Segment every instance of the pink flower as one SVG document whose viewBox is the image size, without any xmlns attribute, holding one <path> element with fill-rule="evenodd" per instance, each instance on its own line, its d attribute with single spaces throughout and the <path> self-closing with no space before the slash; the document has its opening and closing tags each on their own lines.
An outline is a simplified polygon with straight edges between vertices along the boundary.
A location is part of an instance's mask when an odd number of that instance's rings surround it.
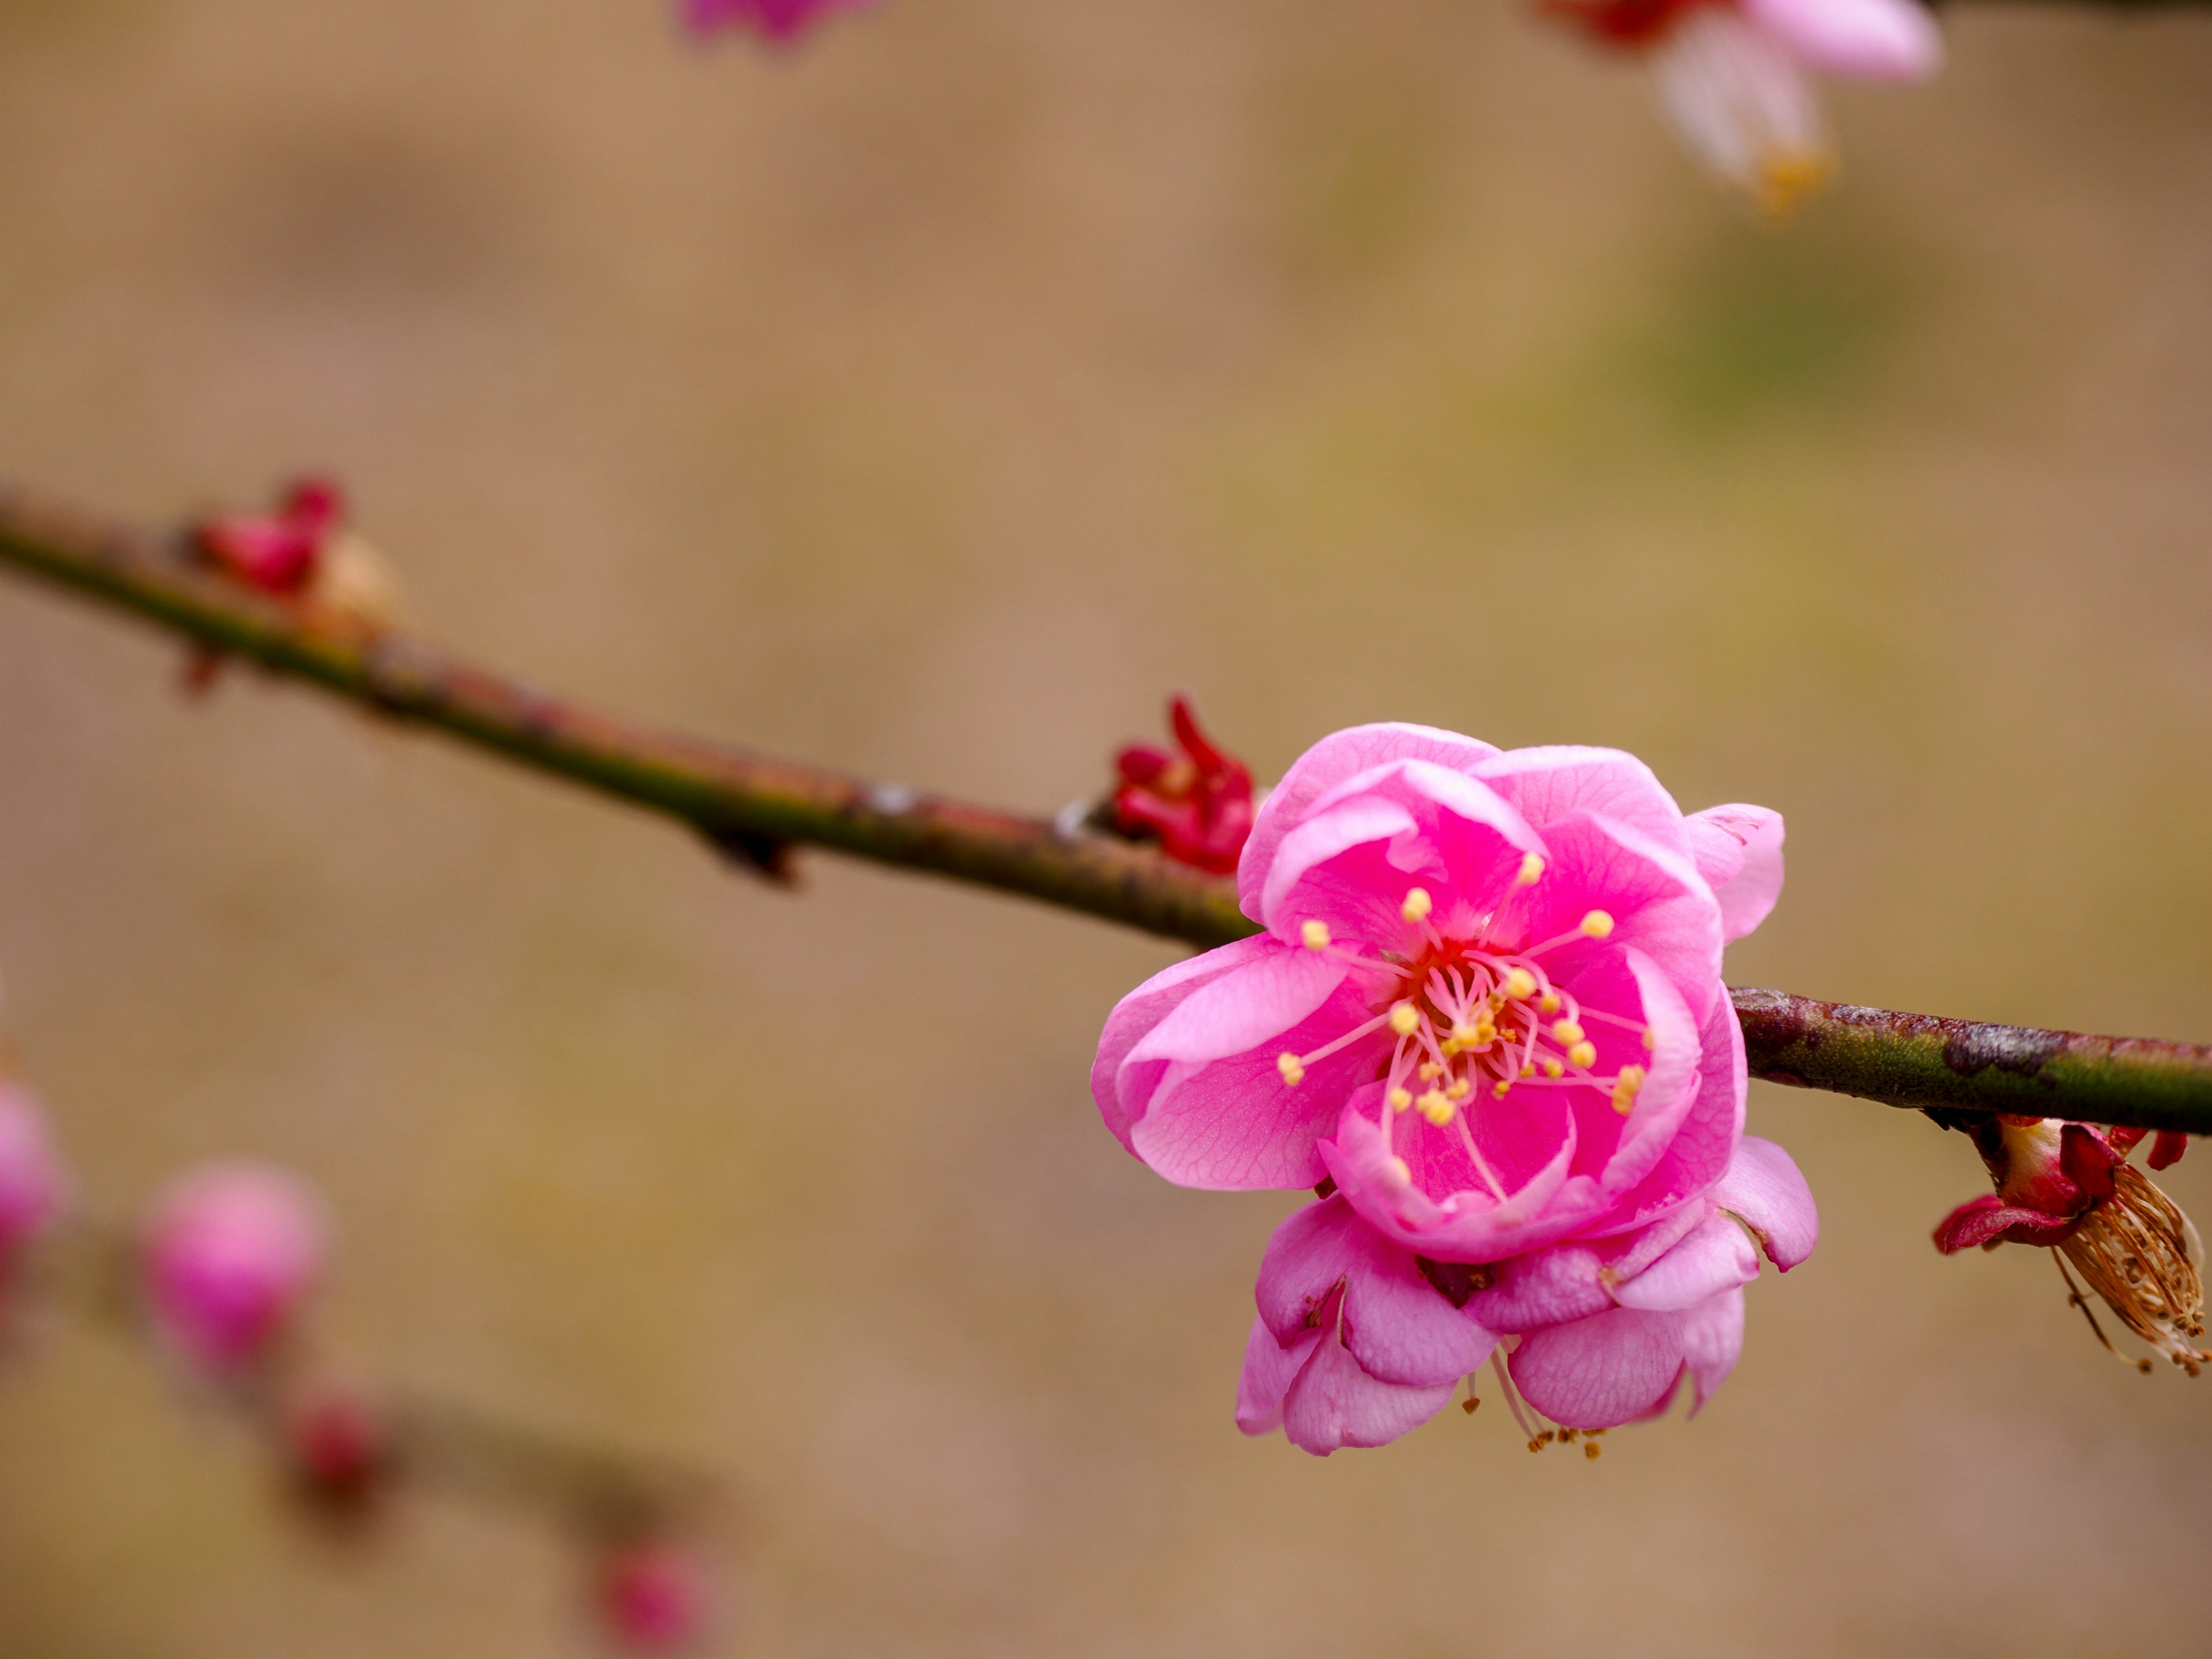
<svg viewBox="0 0 2212 1659">
<path fill-rule="evenodd" d="M 285 1331 L 306 1292 L 320 1274 L 326 1231 L 322 1206 L 313 1191 L 286 1172 L 243 1162 L 204 1165 L 173 1182 L 155 1204 L 143 1236 L 149 1302 L 159 1323 L 188 1358 L 214 1372 L 235 1372 L 258 1359 Z"/>
<path fill-rule="evenodd" d="M 1935 1229 L 1935 1244 L 1946 1255 L 2011 1243 L 2056 1249 L 2063 1275 L 2069 1262 L 2131 1332 L 2194 1376 L 2209 1358 L 2194 1344 L 2203 1330 L 2201 1251 L 2193 1226 L 2170 1198 L 2125 1160 L 2146 1132 L 2030 1117 L 1970 1113 L 1947 1115 L 1943 1120 L 1972 1137 L 1997 1190 L 1960 1206 Z M 2185 1136 L 2161 1132 L 2147 1162 L 2155 1170 L 2179 1161 L 2186 1146 Z M 2066 1276 L 2073 1304 L 2081 1308 L 2101 1343 L 2112 1346 L 2069 1274 Z"/>
<path fill-rule="evenodd" d="M 1927 9 L 1916 0 L 1547 0 L 1547 10 L 1574 21 L 1603 40 L 1649 55 L 1661 102 L 1688 149 L 1718 178 L 1746 191 L 1769 210 L 1782 211 L 1826 179 L 1835 164 L 1808 70 L 1885 82 L 1923 78 L 1935 72 L 1942 59 L 1942 37 Z"/>
<path fill-rule="evenodd" d="M 196 526 L 192 539 L 201 560 L 227 579 L 281 602 L 310 625 L 360 642 L 370 640 L 401 624 L 405 608 L 396 580 L 382 556 L 345 528 L 347 503 L 340 486 L 328 479 L 307 477 L 289 486 L 273 514 L 219 516 Z M 220 668 L 220 653 L 203 652 L 188 672 L 187 684 L 196 691 L 208 689 Z"/>
<path fill-rule="evenodd" d="M 1167 857 L 1218 874 L 1234 871 L 1254 820 L 1252 776 L 1244 763 L 1212 745 L 1199 727 L 1188 699 L 1179 695 L 1170 702 L 1170 726 L 1181 751 L 1178 755 L 1147 744 L 1126 746 L 1115 758 L 1120 784 L 1113 799 L 1115 826 L 1122 834 L 1156 836 Z"/>
<path fill-rule="evenodd" d="M 651 1540 L 625 1546 L 611 1555 L 602 1565 L 599 1588 L 600 1609 L 609 1630 L 623 1646 L 641 1652 L 670 1652 L 691 1645 L 704 1635 L 710 1613 L 707 1575 L 691 1555 L 665 1541 Z"/>
<path fill-rule="evenodd" d="M 65 1187 L 65 1176 L 39 1103 L 27 1091 L 0 1079 L 0 1273 L 3 1273 L 21 1250 L 51 1223 L 61 1206 Z"/>
<path fill-rule="evenodd" d="M 826 15 L 868 3 L 870 0 L 683 0 L 682 14 L 686 27 L 696 35 L 707 36 L 726 27 L 750 27 L 764 38 L 780 42 L 796 39 Z"/>
<path fill-rule="evenodd" d="M 1658 1409 L 1686 1369 L 1709 1394 L 1741 1345 L 1740 1285 L 1757 1272 L 1749 1245 L 1718 1214 L 1739 1215 L 1786 1269 L 1811 1251 L 1818 1220 L 1802 1180 L 1781 1149 L 1741 1138 L 1747 1082 L 1741 1032 L 1720 978 L 1721 948 L 1764 920 L 1781 888 L 1783 824 L 1765 808 L 1724 806 L 1686 818 L 1641 762 L 1615 750 L 1551 747 L 1508 752 L 1447 732 L 1394 724 L 1338 732 L 1303 756 L 1261 808 L 1237 871 L 1242 907 L 1267 933 L 1174 966 L 1123 1000 L 1106 1024 L 1091 1081 L 1104 1120 L 1133 1153 L 1177 1183 L 1211 1188 L 1324 1187 L 1341 1193 L 1287 1223 L 1267 1258 L 1239 1420 L 1285 1427 L 1310 1449 L 1380 1443 L 1431 1415 L 1501 1333 L 1517 1336 L 1512 1371 L 1534 1404 L 1570 1426 L 1598 1427 Z"/>
</svg>

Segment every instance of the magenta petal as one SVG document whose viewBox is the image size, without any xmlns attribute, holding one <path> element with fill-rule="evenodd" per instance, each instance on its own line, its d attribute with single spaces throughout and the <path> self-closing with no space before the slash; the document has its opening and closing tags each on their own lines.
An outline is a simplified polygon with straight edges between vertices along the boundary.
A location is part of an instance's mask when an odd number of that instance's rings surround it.
<svg viewBox="0 0 2212 1659">
<path fill-rule="evenodd" d="M 1759 1255 L 1740 1226 L 1725 1216 L 1713 1215 L 1642 1273 L 1616 1286 L 1613 1296 L 1621 1306 L 1654 1312 L 1678 1311 L 1693 1307 L 1759 1277 Z"/>
<path fill-rule="evenodd" d="M 1615 1308 L 1578 1321 L 1542 1329 L 1525 1337 L 1509 1361 L 1512 1379 L 1535 1408 L 1561 1425 L 1577 1428 L 1608 1428 L 1644 1417 L 1665 1405 L 1682 1370 L 1681 1315 Z"/>
<path fill-rule="evenodd" d="M 1283 837 L 1305 818 L 1313 802 L 1337 785 L 1359 773 L 1401 758 L 1425 760 L 1462 772 L 1498 752 L 1493 745 L 1437 728 L 1403 723 L 1381 723 L 1350 728 L 1324 738 L 1302 755 L 1262 802 L 1241 858 L 1237 877 L 1239 907 L 1255 921 L 1261 919 L 1260 895 Z"/>
<path fill-rule="evenodd" d="M 1934 1231 L 1934 1240 L 1940 1252 L 1948 1255 L 1978 1246 L 2009 1242 L 2040 1247 L 2061 1244 L 2078 1230 L 2082 1218 L 2078 1214 L 2058 1214 L 2009 1205 L 1996 1194 L 1984 1194 L 1954 1209 Z"/>
<path fill-rule="evenodd" d="M 1818 1243 L 1818 1210 L 1804 1177 L 1784 1148 L 1767 1139 L 1746 1136 L 1739 1144 L 1729 1169 L 1710 1194 L 1715 1205 L 1736 1217 L 1757 1236 L 1769 1259 L 1785 1272 L 1808 1259 Z"/>
<path fill-rule="evenodd" d="M 1742 1349 L 1746 1303 L 1741 1288 L 1733 1288 L 1676 1316 L 1685 1366 L 1692 1380 L 1694 1392 L 1689 1415 L 1694 1417 L 1733 1370 Z"/>
<path fill-rule="evenodd" d="M 1614 1305 L 1600 1276 L 1606 1260 L 1596 1249 L 1586 1244 L 1567 1243 L 1528 1253 L 1499 1263 L 1492 1288 L 1476 1293 L 1468 1304 L 1468 1312 L 1489 1328 L 1504 1333 L 1523 1333 L 1586 1317 Z"/>
<path fill-rule="evenodd" d="M 1927 9 L 1914 0 L 1740 0 L 1746 17 L 1758 28 L 1779 41 L 1794 58 L 1810 67 L 1841 76 L 1878 80 L 1917 80 L 1935 72 L 1943 58 L 1942 34 Z"/>
<path fill-rule="evenodd" d="M 1276 1039 L 1320 1008 L 1350 971 L 1346 963 L 1322 953 L 1279 945 L 1261 951 L 1225 974 L 1196 987 L 1129 1051 L 1125 1065 L 1152 1060 L 1199 1061 L 1225 1058 Z"/>
<path fill-rule="evenodd" d="M 1255 1301 L 1261 1319 L 1279 1342 L 1290 1343 L 1316 1327 L 1322 1310 L 1357 1261 L 1364 1259 L 1367 1246 L 1353 1228 L 1379 1246 L 1381 1241 L 1358 1224 L 1340 1194 L 1300 1207 L 1279 1225 L 1264 1254 L 1255 1288 Z"/>
<path fill-rule="evenodd" d="M 1305 921 L 1320 921 L 1346 943 L 1377 937 L 1377 921 L 1395 925 L 1402 893 L 1378 894 L 1369 883 L 1307 879 L 1316 868 L 1356 848 L 1415 833 L 1416 821 L 1403 807 L 1386 799 L 1370 797 L 1352 799 L 1309 818 L 1284 837 L 1261 896 L 1260 917 L 1278 938 L 1295 945 Z M 1393 944 L 1398 927 L 1389 927 Z"/>
<path fill-rule="evenodd" d="M 1430 1387 L 1407 1386 L 1380 1381 L 1368 1375 L 1345 1346 L 1332 1335 L 1324 1335 L 1291 1383 L 1284 1402 L 1283 1425 L 1287 1438 L 1303 1449 L 1321 1456 L 1343 1447 L 1373 1447 L 1386 1444 L 1431 1419 L 1452 1397 L 1456 1382 Z"/>
<path fill-rule="evenodd" d="M 1498 792 L 1539 832 L 1577 810 L 1586 810 L 1626 826 L 1686 856 L 1690 851 L 1680 807 L 1645 763 L 1626 752 L 1605 748 L 1555 745 L 1507 750 L 1476 765 L 1474 775 Z"/>
<path fill-rule="evenodd" d="M 1620 1137 L 1604 1170 L 1601 1182 L 1607 1194 L 1626 1194 L 1638 1186 L 1659 1164 L 1700 1097 L 1704 1085 L 1704 1048 L 1698 1024 L 1671 980 L 1643 951 L 1631 947 L 1623 952 L 1639 994 L 1642 1015 L 1653 1036 L 1647 1077 L 1620 1131 Z"/>
<path fill-rule="evenodd" d="M 1248 938 L 1175 963 L 1123 998 L 1110 1014 L 1100 1040 L 1091 1077 L 1092 1093 L 1108 1127 L 1126 1146 L 1129 1145 L 1130 1116 L 1121 1100 L 1125 1089 L 1143 1105 L 1170 1061 L 1155 1061 L 1132 1077 L 1123 1078 L 1122 1068 L 1133 1048 L 1199 988 L 1268 953 L 1272 941 Z"/>
<path fill-rule="evenodd" d="M 1573 934 L 1589 909 L 1603 909 L 1614 920 L 1610 947 L 1635 946 L 1656 961 L 1680 992 L 1694 1018 L 1700 1022 L 1721 993 L 1720 966 L 1723 945 L 1719 907 L 1686 853 L 1677 853 L 1635 830 L 1577 808 L 1542 831 L 1552 862 L 1537 886 L 1527 927 L 1533 940 Z M 1607 948 L 1576 941 L 1558 951 L 1556 975 L 1572 981 L 1577 963 Z"/>
<path fill-rule="evenodd" d="M 1781 815 L 1764 807 L 1734 804 L 1709 808 L 1686 819 L 1693 859 L 1721 906 L 1724 939 L 1731 943 L 1751 933 L 1773 909 L 1783 887 L 1784 826 Z"/>
<path fill-rule="evenodd" d="M 1698 1094 L 1656 1164 L 1594 1232 L 1602 1237 L 1644 1227 L 1661 1217 L 1675 1212 L 1707 1191 L 1725 1173 L 1742 1133 L 1747 1084 L 1742 1030 L 1730 1003 L 1724 998 L 1717 1000 L 1700 1033 L 1701 1060 Z"/>
<path fill-rule="evenodd" d="M 1235 1420 L 1243 1433 L 1256 1436 L 1268 1433 L 1282 1425 L 1284 1395 L 1322 1337 L 1318 1329 L 1306 1332 L 1299 1340 L 1285 1348 L 1277 1341 L 1262 1320 L 1255 1318 L 1249 1335 L 1239 1384 Z"/>
</svg>

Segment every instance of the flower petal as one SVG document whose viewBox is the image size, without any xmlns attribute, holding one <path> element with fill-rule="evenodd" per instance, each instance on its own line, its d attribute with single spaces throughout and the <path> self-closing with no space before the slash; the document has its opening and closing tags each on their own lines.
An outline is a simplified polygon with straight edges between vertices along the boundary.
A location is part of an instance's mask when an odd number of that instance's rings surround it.
<svg viewBox="0 0 2212 1659">
<path fill-rule="evenodd" d="M 1509 1362 L 1513 1381 L 1537 1409 L 1563 1425 L 1577 1428 L 1612 1427 L 1645 1416 L 1663 1407 L 1681 1373 L 1684 1358 L 1680 1315 L 1616 1307 L 1580 1320 L 1541 1329 L 1524 1338 Z"/>
<path fill-rule="evenodd" d="M 1730 7 L 1702 6 L 1692 9 L 1668 30 L 1650 58 L 1658 99 L 1686 147 L 1715 175 L 1775 210 L 1784 209 L 1832 168 L 1831 150 L 1811 79 L 1783 44 Z"/>
<path fill-rule="evenodd" d="M 1784 882 L 1784 822 L 1780 814 L 1762 807 L 1733 804 L 1707 809 L 1686 819 L 1693 860 L 1721 907 L 1724 939 L 1729 943 L 1748 935 L 1766 918 L 1778 901 Z"/>
<path fill-rule="evenodd" d="M 1912 80 L 1932 75 L 1941 65 L 1944 55 L 1941 33 L 1927 8 L 1913 0 L 1740 0 L 1749 21 L 1779 41 L 1799 62 L 1830 73 L 1862 79 Z"/>
<path fill-rule="evenodd" d="M 1394 721 L 1352 727 L 1325 737 L 1304 753 L 1264 799 L 1238 865 L 1237 882 L 1239 907 L 1255 921 L 1261 918 L 1260 898 L 1282 838 L 1305 819 L 1314 801 L 1344 780 L 1396 759 L 1420 759 L 1462 773 L 1498 751 L 1493 745 L 1437 728 Z"/>
<path fill-rule="evenodd" d="M 1413 816 L 1396 803 L 1372 796 L 1355 799 L 1311 817 L 1285 836 L 1261 897 L 1261 916 L 1275 937 L 1295 945 L 1305 921 L 1321 921 L 1344 943 L 1383 939 L 1395 945 L 1403 926 L 1397 913 L 1405 896 L 1403 880 L 1384 882 L 1387 848 L 1342 871 L 1326 867 L 1346 854 L 1415 835 L 1418 827 Z"/>
<path fill-rule="evenodd" d="M 1316 1455 L 1326 1455 L 1341 1447 L 1373 1447 L 1388 1443 L 1431 1419 L 1452 1397 L 1456 1382 L 1430 1387 L 1401 1386 L 1370 1376 L 1334 1334 L 1325 1334 L 1290 1385 L 1284 1403 L 1284 1430 L 1291 1443 Z"/>
<path fill-rule="evenodd" d="M 1103 1031 L 1091 1076 L 1092 1093 L 1109 1129 L 1127 1147 L 1131 1118 L 1121 1100 L 1124 1089 L 1141 1104 L 1148 1099 L 1168 1061 L 1158 1060 L 1127 1079 L 1121 1072 L 1131 1049 L 1198 988 L 1267 954 L 1275 942 L 1257 938 L 1243 939 L 1176 963 L 1125 996 L 1114 1008 Z"/>
<path fill-rule="evenodd" d="M 1644 763 L 1621 750 L 1596 747 L 1553 745 L 1507 750 L 1474 766 L 1473 774 L 1508 801 L 1539 833 L 1571 811 L 1583 809 L 1628 826 L 1686 856 L 1691 851 L 1679 806 Z"/>
<path fill-rule="evenodd" d="M 1640 1228 L 1681 1209 L 1706 1191 L 1726 1172 L 1742 1133 L 1747 1086 L 1745 1052 L 1741 1024 L 1727 998 L 1717 1000 L 1700 1033 L 1700 1069 L 1698 1095 L 1657 1163 L 1633 1191 L 1619 1201 L 1612 1215 L 1591 1231 L 1603 1237 Z"/>
<path fill-rule="evenodd" d="M 1948 1255 L 1974 1247 L 2013 1243 L 2040 1247 L 2058 1245 L 2078 1231 L 2082 1217 L 2079 1214 L 2056 1214 L 2008 1204 L 1995 1193 L 1980 1196 L 1954 1209 L 1934 1231 L 1934 1241 L 1939 1251 Z"/>
<path fill-rule="evenodd" d="M 1239 1383 L 1235 1421 L 1244 1434 L 1255 1436 L 1268 1433 L 1282 1425 L 1284 1396 L 1301 1367 L 1306 1363 L 1322 1336 L 1318 1329 L 1308 1331 L 1297 1341 L 1286 1347 L 1279 1344 L 1261 1319 L 1255 1317 L 1250 1332 Z"/>
<path fill-rule="evenodd" d="M 1733 1370 L 1742 1349 L 1746 1302 L 1741 1287 L 1730 1289 L 1677 1316 L 1679 1339 L 1682 1345 L 1685 1368 L 1692 1380 L 1694 1391 L 1689 1415 L 1694 1418 Z"/>
<path fill-rule="evenodd" d="M 1758 1278 L 1759 1269 L 1758 1254 L 1741 1227 L 1724 1215 L 1712 1215 L 1644 1272 L 1616 1286 L 1613 1294 L 1620 1305 L 1654 1312 L 1672 1312 L 1688 1309 Z"/>
<path fill-rule="evenodd" d="M 1667 973 L 1699 1024 L 1721 994 L 1722 933 L 1719 907 L 1687 854 L 1675 853 L 1640 831 L 1577 808 L 1544 830 L 1549 865 L 1534 889 L 1524 927 L 1530 945 L 1566 935 L 1544 958 L 1553 978 L 1582 992 L 1577 981 L 1589 967 L 1627 945 L 1643 951 Z M 1601 909 L 1613 919 L 1613 931 L 1603 943 L 1575 937 L 1586 914 Z"/>
<path fill-rule="evenodd" d="M 1757 1237 L 1768 1258 L 1784 1273 L 1808 1259 L 1819 1242 L 1818 1210 L 1806 1180 L 1784 1149 L 1769 1140 L 1747 1136 L 1739 1144 L 1728 1170 L 1710 1194 L 1715 1206 L 1735 1216 Z"/>
</svg>

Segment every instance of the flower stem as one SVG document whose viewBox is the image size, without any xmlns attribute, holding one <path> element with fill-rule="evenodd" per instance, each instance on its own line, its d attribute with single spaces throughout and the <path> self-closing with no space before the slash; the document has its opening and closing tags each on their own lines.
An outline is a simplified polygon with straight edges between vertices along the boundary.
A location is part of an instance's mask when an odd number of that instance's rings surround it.
<svg viewBox="0 0 2212 1659">
<path fill-rule="evenodd" d="M 358 642 L 316 628 L 304 615 L 225 580 L 186 556 L 185 539 L 153 538 L 0 486 L 0 558 L 213 647 L 685 823 L 735 856 L 764 866 L 784 843 L 805 843 L 1031 897 L 1208 948 L 1259 931 L 1237 908 L 1233 884 L 1112 837 L 635 725 L 529 688 L 398 633 Z M 1762 989 L 1733 992 L 1755 1076 L 1911 1108 L 1997 1110 L 2212 1134 L 2212 1048 L 1963 1022 L 1820 1002 Z"/>
</svg>

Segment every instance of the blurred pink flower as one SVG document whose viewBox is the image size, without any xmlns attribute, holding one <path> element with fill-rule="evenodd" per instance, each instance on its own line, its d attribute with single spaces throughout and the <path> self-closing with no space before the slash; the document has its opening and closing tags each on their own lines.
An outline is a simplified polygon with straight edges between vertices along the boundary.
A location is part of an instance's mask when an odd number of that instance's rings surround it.
<svg viewBox="0 0 2212 1659">
<path fill-rule="evenodd" d="M 1211 744 L 1199 726 L 1188 698 L 1178 694 L 1170 703 L 1170 721 L 1180 753 L 1143 744 L 1125 746 L 1115 758 L 1120 784 L 1113 799 L 1116 827 L 1125 835 L 1146 834 L 1158 837 L 1167 857 L 1218 874 L 1234 871 L 1254 820 L 1252 778 L 1246 764 Z"/>
<path fill-rule="evenodd" d="M 1781 1149 L 1741 1138 L 1747 1083 L 1741 1030 L 1720 978 L 1721 948 L 1764 920 L 1782 885 L 1782 821 L 1765 808 L 1728 805 L 1686 818 L 1643 763 L 1620 751 L 1568 747 L 1509 751 L 1430 727 L 1376 725 L 1334 734 L 1302 757 L 1261 808 L 1237 871 L 1241 903 L 1267 932 L 1174 966 L 1123 999 L 1103 1031 L 1091 1083 L 1105 1121 L 1133 1154 L 1177 1183 L 1213 1188 L 1323 1187 L 1335 1196 L 1285 1225 L 1264 1273 L 1240 1419 L 1268 1427 L 1276 1414 L 1310 1449 L 1380 1443 L 1432 1413 L 1498 1332 L 1520 1335 L 1513 1375 L 1562 1424 L 1597 1427 L 1656 1410 L 1686 1368 L 1709 1394 L 1741 1343 L 1740 1285 L 1757 1272 L 1749 1245 L 1716 1215 L 1728 1209 L 1764 1233 L 1780 1266 L 1803 1260 L 1818 1232 L 1810 1193 Z"/>
<path fill-rule="evenodd" d="M 203 1165 L 173 1182 L 156 1202 L 143 1234 L 148 1292 L 158 1322 L 191 1360 L 215 1372 L 235 1371 L 259 1358 L 283 1333 L 321 1270 L 326 1231 L 322 1205 L 313 1191 L 289 1173 L 249 1163 Z"/>
<path fill-rule="evenodd" d="M 1772 211 L 1784 210 L 1832 173 L 1834 162 L 1810 71 L 1886 82 L 1925 78 L 1942 64 L 1942 39 L 1928 9 L 1917 0 L 1546 0 L 1545 9 L 1578 24 L 1603 40 L 1648 55 L 1661 103 L 1685 144 L 1711 172 Z"/>
<path fill-rule="evenodd" d="M 827 15 L 870 3 L 870 0 L 683 0 L 682 12 L 685 25 L 694 34 L 707 36 L 727 27 L 750 27 L 766 39 L 780 41 L 794 40 Z"/>
<path fill-rule="evenodd" d="M 2132 1333 L 2194 1376 L 2211 1358 L 2194 1346 L 2203 1331 L 2202 1250 L 2193 1226 L 2172 1200 L 2126 1160 L 2146 1132 L 2023 1116 L 1967 1113 L 1953 1122 L 1972 1138 L 1996 1190 L 1956 1207 L 1935 1230 L 1935 1243 L 1947 1255 L 1977 1246 L 1990 1250 L 2008 1243 L 2052 1248 L 2079 1273 Z M 2147 1161 L 2160 1170 L 2179 1160 L 2188 1144 L 2180 1133 L 2160 1133 Z M 2111 1346 L 2069 1275 L 2069 1286 L 2100 1340 Z"/>
<path fill-rule="evenodd" d="M 43 1111 L 33 1095 L 16 1085 L 0 1079 L 0 1272 L 3 1272 L 13 1258 L 54 1218 L 64 1196 L 65 1178 L 60 1160 L 52 1141 Z"/>
<path fill-rule="evenodd" d="M 624 1646 L 641 1652 L 671 1652 L 696 1644 L 705 1633 L 710 1613 L 708 1579 L 701 1565 L 689 1553 L 663 1540 L 627 1544 L 611 1554 L 602 1565 L 599 1588 L 600 1612 L 611 1633 Z"/>
<path fill-rule="evenodd" d="M 347 503 L 343 489 L 330 479 L 310 477 L 289 485 L 273 514 L 221 515 L 196 525 L 191 541 L 204 563 L 228 580 L 276 600 L 309 625 L 356 641 L 369 641 L 402 624 L 406 609 L 397 581 L 383 556 L 346 527 Z M 210 688 L 221 669 L 221 652 L 203 647 L 187 671 L 186 686 L 196 693 Z"/>
</svg>

